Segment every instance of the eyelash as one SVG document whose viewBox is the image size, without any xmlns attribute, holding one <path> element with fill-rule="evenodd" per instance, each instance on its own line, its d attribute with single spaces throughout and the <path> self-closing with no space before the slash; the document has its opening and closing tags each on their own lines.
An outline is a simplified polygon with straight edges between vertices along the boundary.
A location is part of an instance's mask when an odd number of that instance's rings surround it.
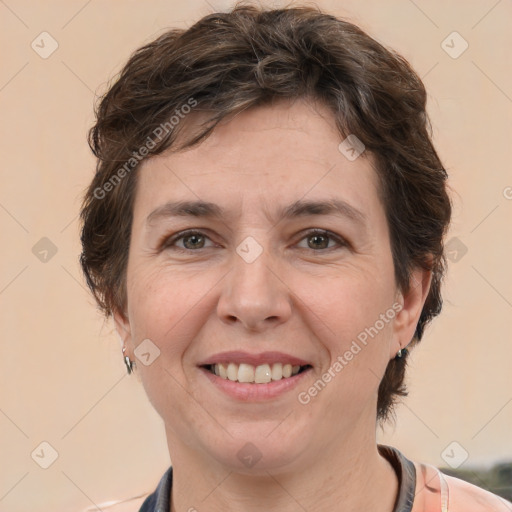
<svg viewBox="0 0 512 512">
<path fill-rule="evenodd" d="M 177 247 L 175 243 L 180 240 L 193 235 L 199 235 L 209 239 L 209 237 L 203 232 L 196 230 L 187 230 L 178 233 L 168 238 L 164 238 L 159 245 L 159 249 L 162 250 L 171 249 L 183 253 L 199 252 L 201 250 L 210 248 L 209 247 L 205 247 L 197 249 L 188 249 Z M 312 229 L 304 234 L 300 241 L 313 236 L 320 236 L 327 237 L 335 241 L 339 244 L 339 248 L 347 247 L 349 246 L 348 242 L 341 237 L 327 230 L 317 229 Z M 318 250 L 306 248 L 306 250 L 310 250 L 316 252 L 324 252 L 336 249 L 334 246 L 330 248 L 320 249 Z"/>
</svg>

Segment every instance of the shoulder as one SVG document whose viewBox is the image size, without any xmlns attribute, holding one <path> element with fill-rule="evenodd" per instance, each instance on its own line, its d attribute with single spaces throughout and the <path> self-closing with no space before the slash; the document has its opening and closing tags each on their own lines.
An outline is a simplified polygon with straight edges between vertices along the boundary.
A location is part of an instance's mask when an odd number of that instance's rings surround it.
<svg viewBox="0 0 512 512">
<path fill-rule="evenodd" d="M 146 498 L 148 497 L 149 493 L 133 498 L 122 500 L 117 500 L 100 503 L 96 506 L 92 506 L 82 510 L 81 512 L 97 512 L 99 509 L 105 512 L 139 512 L 140 509 Z"/>
<path fill-rule="evenodd" d="M 461 479 L 444 474 L 434 466 L 422 463 L 414 463 L 416 470 L 416 485 L 413 512 L 512 512 L 512 503 L 489 491 Z"/>
<path fill-rule="evenodd" d="M 512 512 L 512 503 L 484 489 L 452 476 L 442 474 L 449 487 L 449 512 Z"/>
<path fill-rule="evenodd" d="M 156 488 L 153 492 L 148 492 L 127 498 L 109 501 L 93 506 L 81 511 L 82 512 L 96 512 L 99 510 L 106 512 L 153 512 L 156 510 L 170 510 L 170 492 L 172 484 L 172 466 L 170 466 L 161 478 Z"/>
</svg>

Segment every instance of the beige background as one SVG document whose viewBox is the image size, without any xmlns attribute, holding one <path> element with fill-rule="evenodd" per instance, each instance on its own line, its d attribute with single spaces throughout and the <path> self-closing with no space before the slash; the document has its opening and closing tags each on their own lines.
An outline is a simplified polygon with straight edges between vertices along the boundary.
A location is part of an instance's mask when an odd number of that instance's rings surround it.
<svg viewBox="0 0 512 512">
<path fill-rule="evenodd" d="M 92 176 L 94 161 L 86 143 L 86 132 L 93 122 L 93 94 L 102 92 L 133 50 L 171 26 L 186 26 L 214 9 L 226 9 L 230 1 L 44 1 L 1 0 L 0 4 L 2 67 L 0 72 L 1 148 L 0 224 L 2 245 L 0 284 L 1 353 L 0 390 L 0 511 L 79 511 L 108 500 L 125 498 L 152 491 L 170 462 L 162 422 L 150 405 L 138 380 L 125 374 L 118 339 L 110 323 L 102 320 L 85 288 L 79 268 L 78 209 L 82 192 Z M 449 455 L 458 460 L 466 449 L 469 457 L 462 467 L 512 459 L 512 291 L 511 248 L 512 178 L 511 173 L 512 77 L 510 60 L 512 3 L 493 0 L 451 1 L 319 1 L 325 9 L 359 24 L 377 39 L 401 52 L 422 76 L 428 89 L 435 141 L 451 177 L 455 206 L 451 238 L 457 237 L 468 253 L 453 252 L 446 284 L 444 312 L 429 329 L 414 356 L 409 375 L 410 396 L 398 410 L 397 421 L 379 436 L 412 458 L 445 467 L 442 453 L 453 440 L 459 443 Z M 447 54 L 441 43 L 455 30 L 470 44 L 456 60 Z M 58 49 L 45 60 L 31 48 L 31 42 L 51 49 L 45 30 L 58 42 Z M 40 253 L 31 249 L 45 236 L 58 248 L 55 255 Z M 50 449 L 38 446 L 46 440 L 59 454 L 48 470 L 34 462 L 48 460 Z M 463 42 L 452 36 L 446 43 L 456 52 Z"/>
</svg>

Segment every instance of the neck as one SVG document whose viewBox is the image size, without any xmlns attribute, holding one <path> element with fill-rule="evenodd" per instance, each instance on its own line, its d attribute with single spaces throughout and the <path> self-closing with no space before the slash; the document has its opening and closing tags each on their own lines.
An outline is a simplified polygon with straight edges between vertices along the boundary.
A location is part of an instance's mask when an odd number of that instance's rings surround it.
<svg viewBox="0 0 512 512">
<path fill-rule="evenodd" d="M 173 467 L 173 483 L 171 497 L 171 512 L 191 511 L 206 509 L 210 512 L 254 512 L 262 510 L 289 512 L 300 510 L 315 512 L 335 510 L 341 512 L 354 512 L 362 510 L 371 510 L 375 512 L 393 512 L 398 490 L 398 481 L 394 470 L 389 462 L 379 454 L 374 430 L 353 428 L 334 447 L 332 442 L 321 451 L 316 450 L 313 458 L 299 468 L 288 465 L 280 471 L 275 470 L 260 472 L 257 476 L 238 473 L 235 469 L 217 465 L 200 457 L 187 446 L 172 442 L 172 438 L 168 438 Z"/>
</svg>

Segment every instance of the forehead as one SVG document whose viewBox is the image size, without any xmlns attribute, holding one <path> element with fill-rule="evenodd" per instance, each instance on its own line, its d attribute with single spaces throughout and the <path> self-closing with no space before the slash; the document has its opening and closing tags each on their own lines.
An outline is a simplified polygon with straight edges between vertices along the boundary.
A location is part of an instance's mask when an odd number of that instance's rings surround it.
<svg viewBox="0 0 512 512">
<path fill-rule="evenodd" d="M 298 100 L 293 102 L 283 101 L 276 104 L 249 109 L 219 124 L 208 138 L 199 145 L 180 152 L 166 152 L 144 162 L 139 169 L 139 177 L 136 196 L 134 217 L 150 215 L 156 207 L 170 201 L 204 201 L 222 205 L 222 216 L 239 216 L 241 210 L 264 213 L 269 218 L 275 212 L 285 213 L 286 207 L 298 201 L 340 200 L 369 216 L 382 213 L 378 192 L 378 182 L 372 155 L 365 152 L 354 160 L 349 159 L 339 147 L 344 139 L 338 132 L 332 113 L 321 104 Z M 203 115 L 193 114 L 185 121 L 185 135 L 196 129 Z"/>
</svg>

